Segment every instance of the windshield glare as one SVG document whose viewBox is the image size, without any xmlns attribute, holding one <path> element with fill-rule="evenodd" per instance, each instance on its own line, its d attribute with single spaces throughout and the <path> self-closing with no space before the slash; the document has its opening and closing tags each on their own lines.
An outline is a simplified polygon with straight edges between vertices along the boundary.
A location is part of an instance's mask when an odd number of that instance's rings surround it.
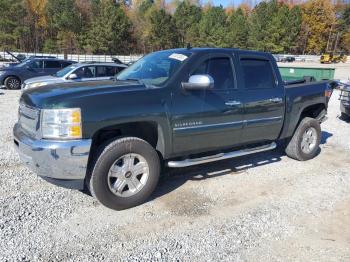
<svg viewBox="0 0 350 262">
<path fill-rule="evenodd" d="M 77 67 L 73 65 L 66 67 L 59 71 L 54 74 L 54 76 L 59 77 L 63 77 L 68 73 Z"/>
<path fill-rule="evenodd" d="M 117 80 L 138 80 L 147 85 L 153 85 L 157 86 L 161 85 L 167 81 L 179 68 L 188 58 L 192 53 L 188 52 L 164 51 L 152 53 L 142 58 L 129 67 L 124 70 L 117 75 Z"/>
</svg>

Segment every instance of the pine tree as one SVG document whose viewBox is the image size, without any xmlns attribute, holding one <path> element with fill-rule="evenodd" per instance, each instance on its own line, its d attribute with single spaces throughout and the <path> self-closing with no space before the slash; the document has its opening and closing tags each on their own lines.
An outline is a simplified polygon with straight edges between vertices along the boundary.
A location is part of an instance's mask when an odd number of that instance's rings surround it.
<svg viewBox="0 0 350 262">
<path fill-rule="evenodd" d="M 204 11 L 198 26 L 198 39 L 196 44 L 200 46 L 207 46 L 224 47 L 226 41 L 225 37 L 226 29 L 226 20 L 227 18 L 224 10 L 222 6 L 216 7 L 208 6 L 206 11 Z"/>
<path fill-rule="evenodd" d="M 88 34 L 88 47 L 93 53 L 102 54 L 122 54 L 128 52 L 128 47 L 131 35 L 131 24 L 129 19 L 126 15 L 124 11 L 119 4 L 117 4 L 112 0 L 101 0 L 100 5 L 100 9 L 98 15 L 94 19 L 92 23 L 91 28 Z"/>
<path fill-rule="evenodd" d="M 148 16 L 149 26 L 150 26 L 148 38 L 150 45 L 155 49 L 153 50 L 158 50 L 177 47 L 179 43 L 178 41 L 179 37 L 178 37 L 175 24 L 173 19 L 170 14 L 166 13 L 164 9 L 159 9 L 153 8 Z"/>
<path fill-rule="evenodd" d="M 226 43 L 227 47 L 228 47 L 243 48 L 241 49 L 247 48 L 248 34 L 248 32 L 249 34 L 247 17 L 246 16 L 241 8 L 236 9 L 238 10 L 232 12 L 228 18 L 227 37 Z"/>
<path fill-rule="evenodd" d="M 30 31 L 23 18 L 26 17 L 27 13 L 23 4 L 21 0 L 14 0 L 10 1 L 6 0 L 0 0 L 0 8 L 1 12 L 0 23 L 0 49 L 15 49 L 23 47 L 25 50 L 25 42 L 24 44 L 26 34 Z"/>
<path fill-rule="evenodd" d="M 196 30 L 194 27 L 198 24 L 201 18 L 201 8 L 198 6 L 192 4 L 187 0 L 185 0 L 178 5 L 174 14 L 174 19 L 180 38 L 180 46 L 184 46 L 188 43 L 192 42 L 195 37 L 193 34 Z"/>
</svg>

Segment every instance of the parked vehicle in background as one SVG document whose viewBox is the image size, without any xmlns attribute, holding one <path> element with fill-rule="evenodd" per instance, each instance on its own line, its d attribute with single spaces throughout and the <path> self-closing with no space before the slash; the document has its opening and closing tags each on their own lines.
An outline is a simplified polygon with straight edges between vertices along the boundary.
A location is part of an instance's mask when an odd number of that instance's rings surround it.
<svg viewBox="0 0 350 262">
<path fill-rule="evenodd" d="M 14 143 L 23 161 L 47 181 L 64 187 L 82 189 L 86 186 L 103 205 L 118 210 L 132 207 L 146 201 L 157 185 L 163 163 L 172 168 L 186 167 L 275 149 L 279 140 L 286 143 L 285 151 L 288 156 L 299 161 L 309 160 L 317 155 L 321 138 L 321 122 L 325 120 L 332 87 L 329 81 L 307 82 L 303 80 L 290 83 L 283 82 L 276 63 L 271 54 L 233 49 L 211 48 L 190 48 L 159 51 L 145 56 L 118 74 L 114 81 L 96 81 L 56 84 L 25 90 L 20 98 L 19 119 L 14 128 Z"/>
<path fill-rule="evenodd" d="M 291 56 L 286 56 L 288 57 L 282 57 L 280 58 L 280 62 L 290 62 L 288 63 L 293 62 L 296 60 L 295 57 Z"/>
<path fill-rule="evenodd" d="M 40 58 L 34 57 L 36 58 L 29 59 L 15 66 L 2 68 L 0 70 L 0 85 L 4 85 L 8 89 L 20 89 L 23 82 L 28 79 L 33 77 L 49 75 L 54 74 L 58 71 L 76 62 L 73 61 L 63 60 L 55 58 Z"/>
<path fill-rule="evenodd" d="M 123 64 L 107 63 L 102 63 L 95 62 L 91 63 L 79 63 L 73 64 L 61 70 L 54 74 L 45 76 L 32 78 L 25 81 L 22 86 L 22 89 L 25 89 L 37 87 L 41 87 L 46 85 L 53 84 L 75 82 L 80 82 L 96 80 L 104 80 L 109 79 L 114 76 L 127 67 L 127 66 Z"/>
<path fill-rule="evenodd" d="M 54 59 L 57 57 L 51 56 L 33 56 L 25 57 L 24 54 L 22 58 L 17 60 L 17 62 L 14 62 L 6 63 L 2 66 L 5 67 L 12 67 L 24 62 L 35 59 L 36 58 L 40 59 L 41 58 L 49 58 Z M 20 54 L 19 57 L 21 57 Z M 23 60 L 20 59 L 24 58 L 23 59 Z"/>
<path fill-rule="evenodd" d="M 340 103 L 341 118 L 344 119 L 349 119 L 350 117 L 350 83 L 348 84 L 342 83 L 341 85 L 340 92 L 341 92 L 339 97 Z"/>
<path fill-rule="evenodd" d="M 274 54 L 273 56 L 276 62 L 281 62 L 282 57 L 283 56 L 279 55 Z"/>
</svg>

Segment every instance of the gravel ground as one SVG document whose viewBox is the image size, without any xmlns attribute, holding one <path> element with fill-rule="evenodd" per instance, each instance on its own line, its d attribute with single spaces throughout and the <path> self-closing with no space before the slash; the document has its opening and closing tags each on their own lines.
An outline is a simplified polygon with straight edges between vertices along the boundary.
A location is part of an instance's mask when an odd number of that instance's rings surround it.
<svg viewBox="0 0 350 262">
<path fill-rule="evenodd" d="M 125 260 L 208 261 L 212 260 L 237 261 L 350 261 L 350 123 L 340 120 L 338 94 L 334 94 L 330 103 L 329 118 L 323 125 L 321 152 L 315 159 L 305 162 L 292 161 L 280 150 L 273 151 L 216 163 L 178 170 L 173 170 L 165 175 L 152 199 L 142 206 L 118 212 L 105 208 L 91 197 L 80 192 L 60 188 L 43 181 L 21 164 L 13 148 L 12 129 L 17 117 L 19 91 L 0 90 L 0 261 L 28 260 L 43 261 L 108 261 Z"/>
</svg>

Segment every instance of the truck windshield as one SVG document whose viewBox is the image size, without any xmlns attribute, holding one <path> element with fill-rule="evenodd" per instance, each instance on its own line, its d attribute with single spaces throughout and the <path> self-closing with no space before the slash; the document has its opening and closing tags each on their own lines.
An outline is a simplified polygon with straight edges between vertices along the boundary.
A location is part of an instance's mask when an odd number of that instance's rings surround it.
<svg viewBox="0 0 350 262">
<path fill-rule="evenodd" d="M 191 54 L 190 52 L 178 51 L 162 51 L 149 54 L 139 60 L 132 65 L 121 72 L 117 76 L 117 80 L 138 80 L 146 85 L 150 85 L 159 86 L 166 82 L 170 78 L 171 78 L 183 63 L 188 59 Z"/>
</svg>

